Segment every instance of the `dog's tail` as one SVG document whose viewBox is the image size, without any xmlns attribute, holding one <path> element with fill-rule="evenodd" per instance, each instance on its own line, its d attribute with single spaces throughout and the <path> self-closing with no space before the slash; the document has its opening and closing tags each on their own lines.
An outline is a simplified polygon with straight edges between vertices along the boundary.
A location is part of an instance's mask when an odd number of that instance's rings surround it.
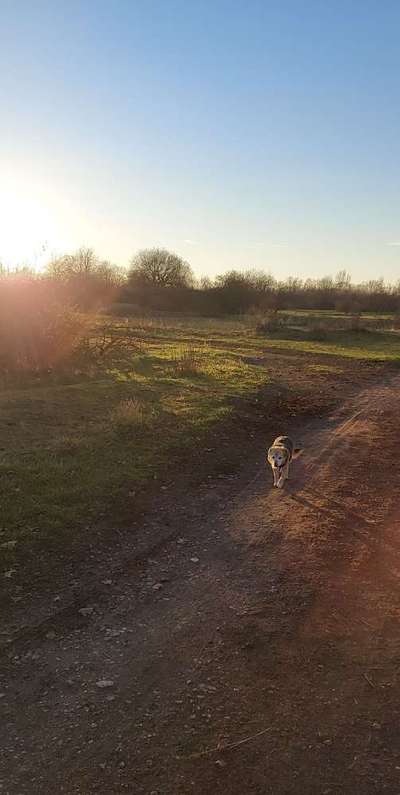
<svg viewBox="0 0 400 795">
<path fill-rule="evenodd" d="M 292 457 L 293 459 L 297 458 L 302 454 L 303 450 L 303 448 L 299 447 L 295 447 L 293 451 Z"/>
</svg>

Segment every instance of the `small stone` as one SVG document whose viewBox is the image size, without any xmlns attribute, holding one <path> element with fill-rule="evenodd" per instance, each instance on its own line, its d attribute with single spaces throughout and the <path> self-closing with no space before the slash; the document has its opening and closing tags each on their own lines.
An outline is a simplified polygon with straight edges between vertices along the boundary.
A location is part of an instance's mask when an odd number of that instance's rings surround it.
<svg viewBox="0 0 400 795">
<path fill-rule="evenodd" d="M 46 633 L 46 638 L 50 640 L 52 640 L 56 638 L 56 634 L 55 631 L 51 630 L 50 631 Z"/>
<path fill-rule="evenodd" d="M 16 569 L 14 568 L 12 569 L 7 570 L 9 571 L 4 572 L 4 577 L 10 579 L 16 571 Z"/>
<path fill-rule="evenodd" d="M 226 762 L 224 760 L 220 759 L 216 760 L 215 764 L 222 768 L 226 767 Z"/>
<path fill-rule="evenodd" d="M 114 686 L 114 681 L 112 680 L 105 679 L 101 679 L 96 682 L 96 686 L 100 688 L 106 688 Z"/>
<path fill-rule="evenodd" d="M 155 590 L 157 591 L 163 588 L 162 583 L 158 582 L 159 583 L 155 583 L 152 587 L 154 591 Z"/>
<path fill-rule="evenodd" d="M 112 580 L 110 579 L 106 579 L 101 582 L 106 585 L 110 585 L 112 584 Z"/>
<path fill-rule="evenodd" d="M 196 556 L 190 558 L 190 561 L 194 563 L 198 563 L 199 562 L 199 558 Z"/>
<path fill-rule="evenodd" d="M 93 613 L 94 609 L 94 607 L 82 607 L 84 608 L 80 608 L 78 612 L 82 615 L 85 616 L 87 616 Z"/>
<path fill-rule="evenodd" d="M 17 540 L 11 540 L 1 544 L 1 548 L 10 549 L 16 548 L 15 547 L 17 543 Z"/>
</svg>

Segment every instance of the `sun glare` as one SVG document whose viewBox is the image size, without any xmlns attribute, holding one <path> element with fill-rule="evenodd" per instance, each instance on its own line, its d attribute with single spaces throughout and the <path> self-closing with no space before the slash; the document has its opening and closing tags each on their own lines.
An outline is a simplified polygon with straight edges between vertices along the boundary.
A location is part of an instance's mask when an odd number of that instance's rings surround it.
<svg viewBox="0 0 400 795">
<path fill-rule="evenodd" d="M 1 221 L 0 244 L 0 262 L 7 267 L 28 266 L 39 270 L 43 266 L 44 258 L 60 238 L 57 219 L 48 199 L 32 190 L 26 191 L 23 185 L 18 188 L 7 188 L 3 185 L 0 192 L 0 217 Z"/>
</svg>

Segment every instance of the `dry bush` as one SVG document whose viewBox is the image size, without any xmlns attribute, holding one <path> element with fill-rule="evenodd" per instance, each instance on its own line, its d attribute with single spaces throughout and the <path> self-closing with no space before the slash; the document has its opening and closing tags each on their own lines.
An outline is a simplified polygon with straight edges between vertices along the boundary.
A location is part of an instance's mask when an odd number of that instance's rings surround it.
<svg viewBox="0 0 400 795">
<path fill-rule="evenodd" d="M 83 338 L 80 353 L 93 360 L 100 360 L 111 356 L 111 358 L 125 356 L 129 358 L 135 353 L 139 352 L 142 346 L 136 331 L 131 328 L 125 323 L 117 324 L 113 321 L 103 321 L 95 326 L 91 333 Z"/>
<path fill-rule="evenodd" d="M 81 314 L 60 304 L 51 284 L 46 280 L 17 276 L 0 279 L 0 370 L 4 372 L 38 372 L 51 370 L 63 365 L 76 348 L 86 328 L 87 321 Z"/>
<path fill-rule="evenodd" d="M 118 428 L 139 427 L 145 426 L 148 422 L 149 417 L 142 402 L 134 397 L 120 401 L 111 411 L 111 423 Z"/>
<path fill-rule="evenodd" d="M 262 318 L 257 324 L 256 331 L 260 333 L 273 333 L 277 331 L 282 327 L 283 323 L 283 318 L 279 313 L 277 309 L 271 308 L 273 309 L 268 310 Z"/>
</svg>

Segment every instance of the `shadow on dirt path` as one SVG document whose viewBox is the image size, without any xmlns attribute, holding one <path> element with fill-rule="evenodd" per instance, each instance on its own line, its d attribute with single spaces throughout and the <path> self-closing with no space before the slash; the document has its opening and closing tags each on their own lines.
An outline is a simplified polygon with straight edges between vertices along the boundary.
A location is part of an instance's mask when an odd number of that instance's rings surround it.
<svg viewBox="0 0 400 795">
<path fill-rule="evenodd" d="M 233 795 L 361 793 L 400 793 L 399 721 L 398 717 L 400 652 L 400 558 L 399 527 L 400 447 L 399 443 L 400 377 L 383 386 L 366 389 L 329 418 L 303 429 L 304 454 L 293 466 L 291 479 L 285 492 L 273 490 L 260 460 L 249 475 L 244 489 L 217 513 L 207 514 L 207 491 L 198 494 L 196 510 L 189 520 L 177 512 L 175 531 L 148 560 L 137 558 L 103 580 L 104 597 L 70 607 L 67 618 L 46 622 L 36 636 L 21 636 L 5 647 L 0 691 L 3 793 L 127 793 L 154 795 L 229 793 Z"/>
</svg>

